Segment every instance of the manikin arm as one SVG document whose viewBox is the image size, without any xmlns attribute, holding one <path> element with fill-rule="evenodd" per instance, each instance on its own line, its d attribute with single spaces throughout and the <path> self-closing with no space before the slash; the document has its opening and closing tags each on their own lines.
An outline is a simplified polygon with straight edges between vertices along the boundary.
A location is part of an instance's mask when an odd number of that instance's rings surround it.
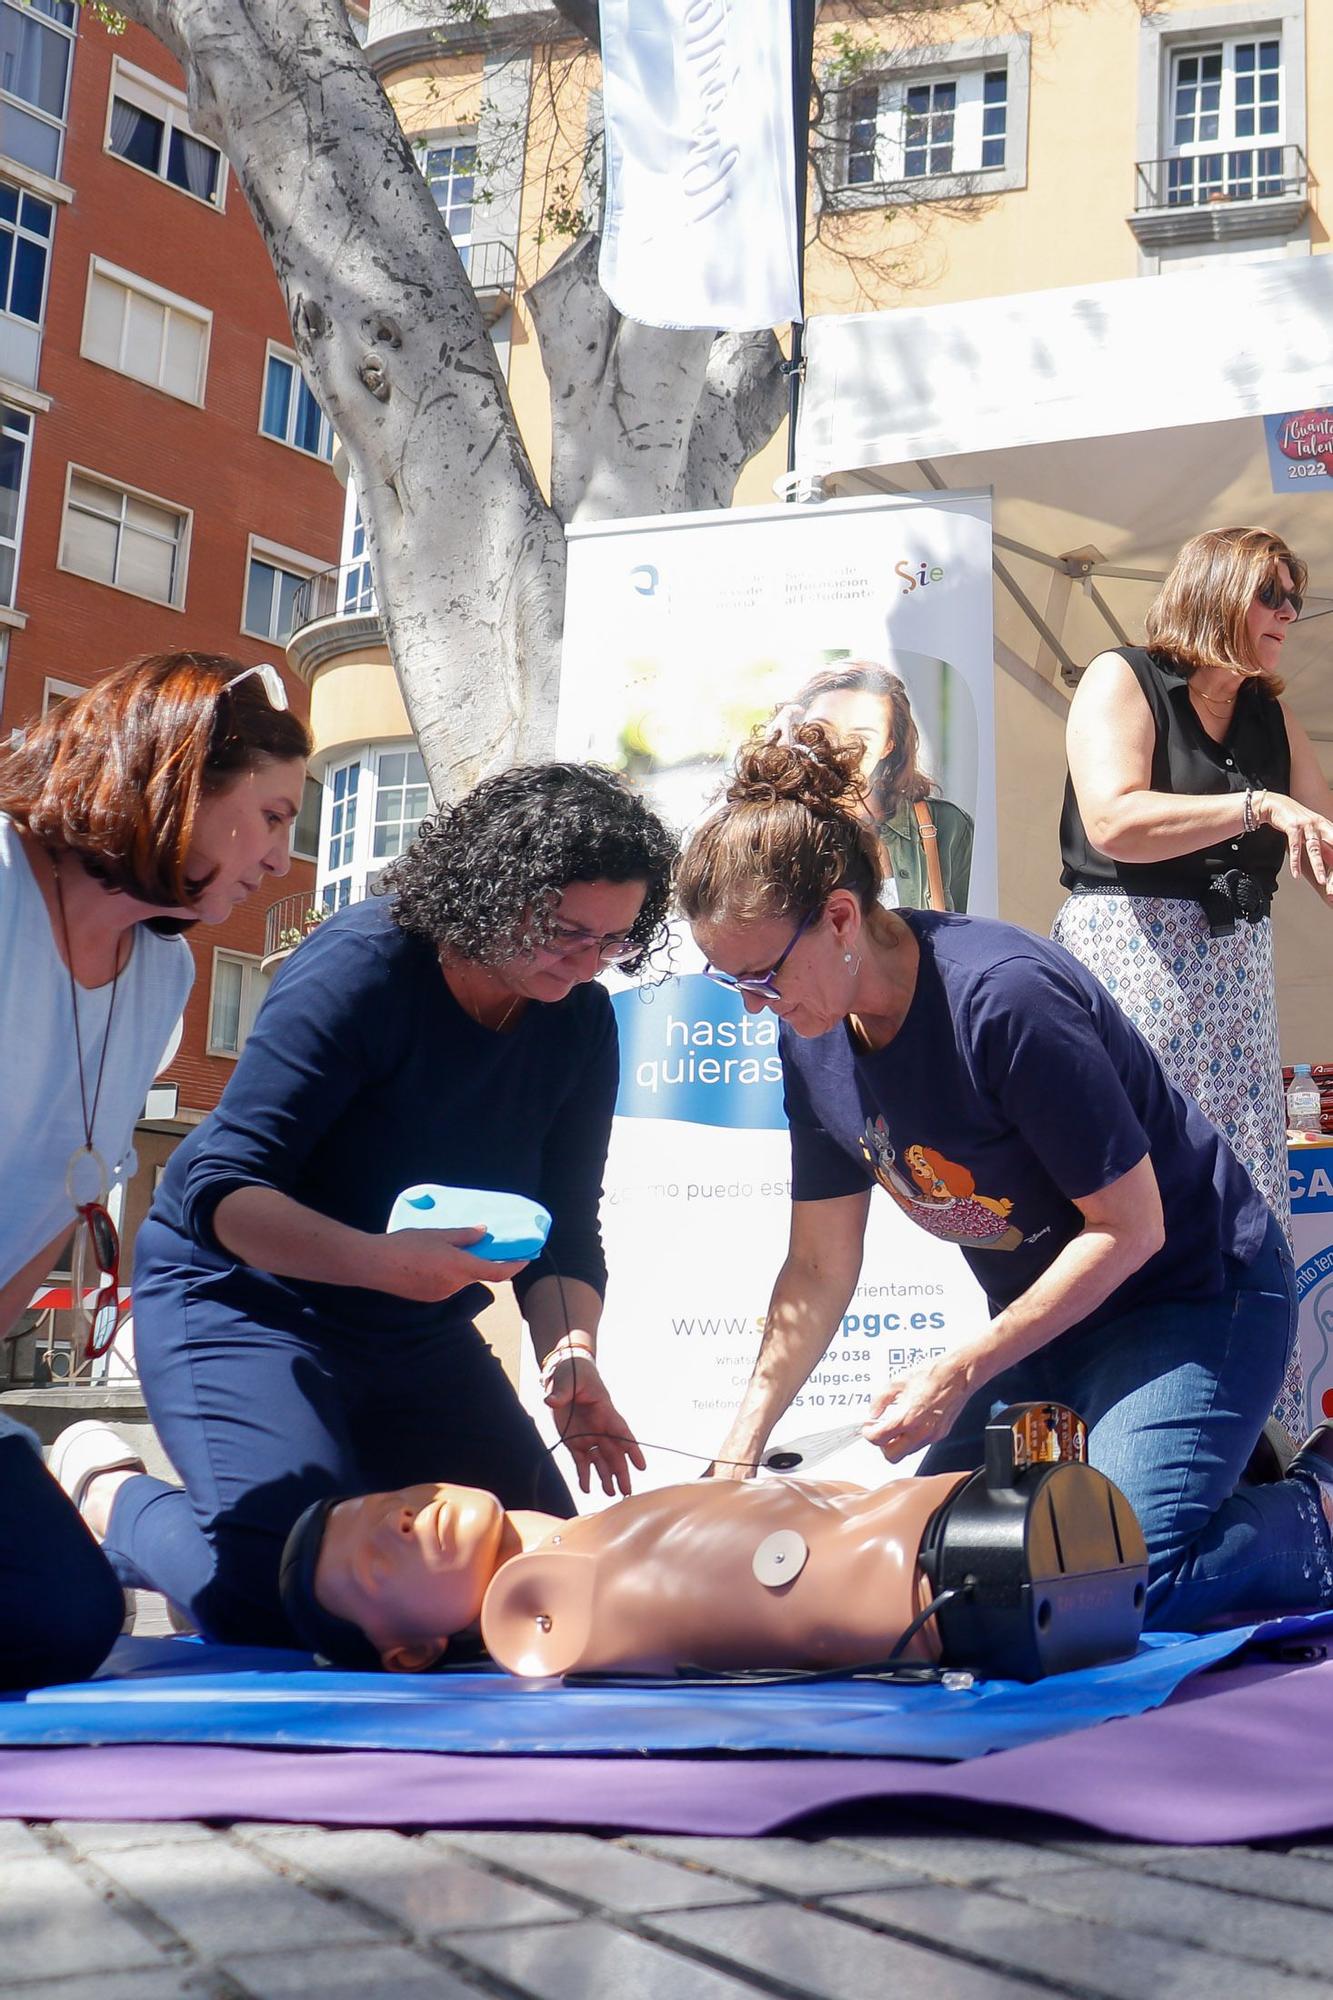
<svg viewBox="0 0 1333 2000">
<path fill-rule="evenodd" d="M 773 1290 L 759 1352 L 745 1395 L 712 1467 L 715 1478 L 739 1479 L 750 1476 L 772 1429 L 824 1354 L 853 1294 L 861 1267 L 870 1191 L 823 1200 L 793 1202 L 788 1253 Z"/>
</svg>

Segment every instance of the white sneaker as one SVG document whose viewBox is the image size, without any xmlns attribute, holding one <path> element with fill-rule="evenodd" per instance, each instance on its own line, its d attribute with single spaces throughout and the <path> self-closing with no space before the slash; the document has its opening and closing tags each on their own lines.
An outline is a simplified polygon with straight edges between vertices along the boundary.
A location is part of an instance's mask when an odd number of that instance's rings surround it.
<svg viewBox="0 0 1333 2000">
<path fill-rule="evenodd" d="M 114 1470 L 147 1471 L 144 1462 L 110 1426 L 97 1420 L 87 1419 L 76 1423 L 64 1430 L 49 1450 L 48 1470 L 81 1513 L 89 1484 L 98 1474 Z"/>
</svg>

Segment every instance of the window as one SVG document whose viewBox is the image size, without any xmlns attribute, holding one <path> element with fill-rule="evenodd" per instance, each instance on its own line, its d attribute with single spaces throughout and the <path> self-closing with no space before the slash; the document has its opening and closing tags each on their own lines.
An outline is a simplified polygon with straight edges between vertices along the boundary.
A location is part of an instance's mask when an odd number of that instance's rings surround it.
<svg viewBox="0 0 1333 2000">
<path fill-rule="evenodd" d="M 865 79 L 841 93 L 841 149 L 837 175 L 841 185 L 825 195 L 832 208 L 851 208 L 887 199 L 886 190 L 918 200 L 951 197 L 971 191 L 987 194 L 1023 186 L 1026 181 L 1026 139 L 1031 40 L 1024 34 L 918 50 L 887 75 Z"/>
<path fill-rule="evenodd" d="M 422 819 L 430 809 L 430 794 L 424 761 L 418 749 L 410 747 L 379 752 L 378 760 L 372 851 L 374 861 L 382 862 L 400 855 L 413 838 Z"/>
<path fill-rule="evenodd" d="M 1271 35 L 1175 49 L 1171 57 L 1169 135 L 1164 199 L 1168 206 L 1267 198 L 1283 193 L 1283 123 L 1281 41 Z"/>
<path fill-rule="evenodd" d="M 54 218 L 53 205 L 9 183 L 0 181 L 0 310 L 39 327 L 43 320 L 48 259 Z"/>
<path fill-rule="evenodd" d="M 71 467 L 58 566 L 102 583 L 179 608 L 184 598 L 185 566 L 190 516 L 159 500 L 116 485 Z"/>
<path fill-rule="evenodd" d="M 852 91 L 849 103 L 847 178 L 850 186 L 973 173 L 1005 166 L 1008 72 L 1002 67 L 916 82 L 898 78 Z"/>
<path fill-rule="evenodd" d="M 348 551 L 348 560 L 343 567 L 341 611 L 345 615 L 357 613 L 373 615 L 377 610 L 371 566 L 366 551 L 366 537 L 364 523 L 358 503 L 355 512 Z"/>
<path fill-rule="evenodd" d="M 123 160 L 211 206 L 221 207 L 225 177 L 222 156 L 217 148 L 193 134 L 188 125 L 185 94 L 119 58 L 114 65 L 106 148 Z"/>
<path fill-rule="evenodd" d="M 77 8 L 73 0 L 4 0 L 0 7 L 0 151 L 41 173 L 54 177 L 59 172 Z"/>
<path fill-rule="evenodd" d="M 305 576 L 252 556 L 249 561 L 243 630 L 254 636 L 285 642 L 293 627 L 293 608 L 296 595 L 305 580 Z"/>
<path fill-rule="evenodd" d="M 336 873 L 351 866 L 354 851 L 360 769 L 358 760 L 342 766 L 332 773 L 329 783 L 331 802 L 327 859 L 326 865 L 329 873 Z"/>
<path fill-rule="evenodd" d="M 332 427 L 302 376 L 296 356 L 270 344 L 267 353 L 260 429 L 263 434 L 303 451 L 330 460 L 334 449 Z"/>
<path fill-rule="evenodd" d="M 307 776 L 304 782 L 301 809 L 292 829 L 291 850 L 293 857 L 317 862 L 319 850 L 319 832 L 322 807 L 323 789 L 318 779 Z"/>
<path fill-rule="evenodd" d="M 202 405 L 211 316 L 207 310 L 95 257 L 91 261 L 81 347 L 83 356 L 188 402 Z"/>
<path fill-rule="evenodd" d="M 259 958 L 215 949 L 213 956 L 213 975 L 207 1053 L 211 1055 L 237 1056 L 244 1046 L 268 987 L 269 975 L 263 972 Z"/>
<path fill-rule="evenodd" d="M 475 132 L 427 144 L 422 155 L 422 170 L 437 206 L 458 251 L 465 270 L 469 267 L 472 240 L 476 158 Z"/>
<path fill-rule="evenodd" d="M 32 419 L 29 413 L 7 404 L 0 404 L 0 604 L 10 608 L 14 607 L 31 438 Z"/>
<path fill-rule="evenodd" d="M 68 700 L 76 699 L 86 691 L 82 685 L 47 676 L 44 681 L 42 705 L 43 718 Z"/>
</svg>

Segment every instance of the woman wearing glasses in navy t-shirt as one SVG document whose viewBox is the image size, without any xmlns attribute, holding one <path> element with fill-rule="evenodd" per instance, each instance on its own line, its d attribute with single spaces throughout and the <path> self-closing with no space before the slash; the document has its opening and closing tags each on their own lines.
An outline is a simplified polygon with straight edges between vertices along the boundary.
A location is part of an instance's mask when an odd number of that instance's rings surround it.
<svg viewBox="0 0 1333 2000">
<path fill-rule="evenodd" d="M 84 695 L 60 705 L 0 762 L 0 1336 L 14 1328 L 74 1229 L 74 1293 L 85 1319 L 82 1359 L 95 1359 L 114 1339 L 119 1307 L 119 1244 L 106 1204 L 112 1187 L 133 1173 L 133 1129 L 190 987 L 194 968 L 179 932 L 195 922 L 221 923 L 265 877 L 287 871 L 290 824 L 300 805 L 309 736 L 286 706 L 279 676 L 223 657 L 185 652 L 155 655 L 108 674 Z M 31 1434 L 0 1416 L 0 1689 L 28 1686 L 89 1674 L 109 1649 L 125 1615 L 121 1590 L 68 1500 L 42 1468 Z M 77 1439 L 61 1456 L 67 1478 L 78 1464 Z M 282 705 L 273 706 L 266 675 L 275 682 Z"/>
<path fill-rule="evenodd" d="M 893 1460 L 927 1446 L 923 1473 L 979 1467 L 992 1406 L 1029 1401 L 1066 1402 L 1088 1421 L 1091 1462 L 1122 1488 L 1139 1516 L 1150 1555 L 1148 1623 L 1185 1627 L 1259 1606 L 1295 1608 L 1333 1603 L 1333 1425 L 1316 1434 L 1282 1482 L 1236 1491 L 1281 1379 L 1295 1329 L 1291 1264 L 1279 1226 L 1220 1134 L 1169 1080 L 1153 1052 L 1097 982 L 1062 949 L 1010 925 L 972 917 L 879 908 L 879 851 L 857 815 L 857 749 L 806 723 L 789 743 L 754 744 L 741 755 L 726 801 L 690 838 L 678 876 L 678 899 L 714 974 L 778 1015 L 793 1163 L 791 1236 L 749 1386 L 716 1462 L 720 1474 L 759 1457 L 772 1427 L 824 1353 L 858 1284 L 869 1201 L 887 1198 L 929 1233 L 958 1245 L 987 1294 L 992 1315 L 985 1331 L 893 1380 L 875 1402 L 865 1433 Z"/>
</svg>

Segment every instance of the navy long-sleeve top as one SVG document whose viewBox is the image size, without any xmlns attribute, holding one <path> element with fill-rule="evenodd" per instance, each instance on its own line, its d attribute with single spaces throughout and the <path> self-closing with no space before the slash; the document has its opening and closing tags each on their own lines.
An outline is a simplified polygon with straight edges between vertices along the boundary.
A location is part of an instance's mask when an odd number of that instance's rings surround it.
<svg viewBox="0 0 1333 2000">
<path fill-rule="evenodd" d="M 267 1186 L 358 1230 L 383 1232 L 397 1194 L 419 1182 L 514 1192 L 542 1201 L 554 1217 L 547 1251 L 514 1280 L 520 1300 L 537 1277 L 554 1272 L 604 1290 L 606 1271 L 597 1216 L 618 1077 L 617 1036 L 609 998 L 599 986 L 584 983 L 556 1004 L 528 1003 L 505 1034 L 479 1026 L 451 995 L 431 945 L 399 929 L 386 898 L 372 898 L 329 919 L 287 960 L 272 985 L 218 1108 L 174 1153 L 139 1244 L 134 1283 L 224 1285 L 227 1301 L 262 1326 L 327 1323 L 330 1332 L 444 1326 L 471 1319 L 491 1295 L 478 1284 L 438 1304 L 417 1304 L 373 1290 L 287 1279 L 237 1264 L 213 1235 L 213 1214 L 224 1196 L 244 1186 Z"/>
</svg>

